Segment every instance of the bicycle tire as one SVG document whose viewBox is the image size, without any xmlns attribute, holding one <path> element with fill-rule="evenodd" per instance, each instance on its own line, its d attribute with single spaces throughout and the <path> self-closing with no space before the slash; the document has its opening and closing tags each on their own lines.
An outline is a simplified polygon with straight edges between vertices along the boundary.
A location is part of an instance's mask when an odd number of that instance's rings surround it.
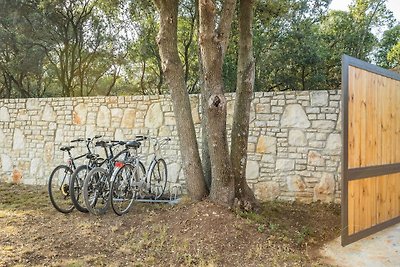
<svg viewBox="0 0 400 267">
<path fill-rule="evenodd" d="M 154 165 L 150 171 L 150 176 L 149 174 L 150 180 L 149 182 L 150 186 L 150 193 L 153 195 L 154 199 L 159 199 L 163 194 L 165 190 L 167 182 L 167 167 L 166 163 L 164 159 L 161 158 L 157 160 L 158 161 Z"/>
<path fill-rule="evenodd" d="M 83 185 L 84 181 L 90 170 L 90 167 L 87 165 L 81 165 L 73 172 L 70 183 L 69 187 L 72 189 L 70 192 L 71 199 L 76 209 L 80 211 L 85 213 L 89 212 L 85 205 L 85 203 L 83 195 Z"/>
<path fill-rule="evenodd" d="M 70 197 L 69 187 L 70 181 L 73 171 L 69 166 L 65 165 L 58 165 L 52 172 L 49 179 L 48 188 L 49 197 L 52 204 L 57 211 L 64 213 L 70 213 L 75 208 Z"/>
<path fill-rule="evenodd" d="M 110 176 L 109 172 L 105 169 L 101 167 L 94 167 L 88 174 L 85 179 L 83 187 L 83 191 L 84 199 L 86 207 L 90 213 L 96 215 L 100 215 L 105 214 L 110 204 L 109 198 L 110 180 Z"/>
<path fill-rule="evenodd" d="M 117 170 L 112 180 L 110 192 L 111 198 L 110 197 L 111 206 L 113 210 L 116 214 L 120 216 L 128 212 L 132 205 L 137 195 L 138 191 L 131 182 L 132 181 L 130 176 L 135 175 L 134 182 L 140 182 L 145 176 L 145 168 L 143 164 L 139 161 L 139 168 L 130 163 L 125 164 L 124 166 Z"/>
</svg>

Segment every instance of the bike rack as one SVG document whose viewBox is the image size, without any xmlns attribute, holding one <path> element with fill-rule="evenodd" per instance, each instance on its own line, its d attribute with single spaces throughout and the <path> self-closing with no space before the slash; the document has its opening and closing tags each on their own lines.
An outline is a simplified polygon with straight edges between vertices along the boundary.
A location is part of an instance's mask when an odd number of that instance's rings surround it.
<svg viewBox="0 0 400 267">
<path fill-rule="evenodd" d="M 182 195 L 182 186 L 179 184 L 175 184 L 171 187 L 170 192 L 172 191 L 172 193 L 170 193 L 169 197 L 165 196 L 162 197 L 158 199 L 146 198 L 138 199 L 134 200 L 137 202 L 148 203 L 164 203 L 172 205 L 175 205 L 179 203 L 181 199 L 180 195 Z"/>
</svg>

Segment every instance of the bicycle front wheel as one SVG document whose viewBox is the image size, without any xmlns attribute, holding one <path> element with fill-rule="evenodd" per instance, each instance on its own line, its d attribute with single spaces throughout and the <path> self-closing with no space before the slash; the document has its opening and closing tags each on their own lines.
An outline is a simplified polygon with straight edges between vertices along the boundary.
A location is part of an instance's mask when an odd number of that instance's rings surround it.
<svg viewBox="0 0 400 267">
<path fill-rule="evenodd" d="M 100 167 L 96 167 L 89 172 L 84 181 L 83 188 L 83 194 L 86 207 L 90 213 L 96 215 L 100 215 L 105 214 L 109 206 L 110 184 L 110 176 L 109 172 L 105 169 Z"/>
<path fill-rule="evenodd" d="M 52 172 L 49 179 L 48 188 L 49 197 L 52 204 L 57 211 L 64 213 L 70 213 L 75 208 L 70 197 L 70 182 L 72 174 L 72 170 L 69 166 L 63 165 L 58 165 Z"/>
<path fill-rule="evenodd" d="M 110 200 L 112 209 L 116 214 L 120 216 L 128 212 L 134 200 L 136 192 L 134 187 L 136 182 L 136 176 L 137 169 L 132 164 L 126 164 L 117 170 L 112 180 L 111 190 L 111 196 L 112 196 Z"/>
<path fill-rule="evenodd" d="M 88 211 L 85 205 L 85 203 L 83 195 L 83 187 L 84 181 L 86 177 L 90 170 L 90 167 L 87 165 L 81 165 L 74 171 L 71 178 L 70 184 L 71 192 L 70 190 L 71 199 L 76 209 L 82 212 L 83 212 L 87 213 Z"/>
<path fill-rule="evenodd" d="M 163 194 L 165 190 L 167 182 L 167 166 L 164 160 L 165 159 L 158 159 L 156 163 L 150 171 L 150 191 L 151 193 L 154 197 L 154 199 L 159 199 Z"/>
</svg>

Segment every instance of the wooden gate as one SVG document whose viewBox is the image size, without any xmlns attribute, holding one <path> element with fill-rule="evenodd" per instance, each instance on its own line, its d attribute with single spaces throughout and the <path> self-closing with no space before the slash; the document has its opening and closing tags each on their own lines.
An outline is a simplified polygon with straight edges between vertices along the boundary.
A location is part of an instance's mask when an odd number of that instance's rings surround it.
<svg viewBox="0 0 400 267">
<path fill-rule="evenodd" d="M 343 150 L 342 167 L 342 245 L 344 246 L 383 229 L 400 221 L 400 75 L 365 62 L 348 56 L 343 56 L 342 61 Z"/>
</svg>

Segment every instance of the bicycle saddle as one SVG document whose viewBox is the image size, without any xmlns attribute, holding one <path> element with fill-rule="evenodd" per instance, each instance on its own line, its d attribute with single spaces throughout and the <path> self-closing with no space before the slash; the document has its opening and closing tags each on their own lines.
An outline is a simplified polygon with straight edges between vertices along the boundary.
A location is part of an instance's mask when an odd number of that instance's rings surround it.
<svg viewBox="0 0 400 267">
<path fill-rule="evenodd" d="M 87 159 L 94 159 L 100 156 L 97 154 L 89 154 L 85 157 L 87 157 Z"/>
<path fill-rule="evenodd" d="M 109 144 L 105 141 L 99 141 L 95 143 L 95 146 L 98 146 L 105 147 Z"/>
<path fill-rule="evenodd" d="M 140 147 L 141 143 L 137 141 L 128 141 L 127 143 L 126 141 L 126 146 L 127 148 L 131 148 L 138 149 Z"/>
<path fill-rule="evenodd" d="M 75 147 L 76 146 L 64 146 L 59 149 L 62 151 L 69 151 Z"/>
</svg>

